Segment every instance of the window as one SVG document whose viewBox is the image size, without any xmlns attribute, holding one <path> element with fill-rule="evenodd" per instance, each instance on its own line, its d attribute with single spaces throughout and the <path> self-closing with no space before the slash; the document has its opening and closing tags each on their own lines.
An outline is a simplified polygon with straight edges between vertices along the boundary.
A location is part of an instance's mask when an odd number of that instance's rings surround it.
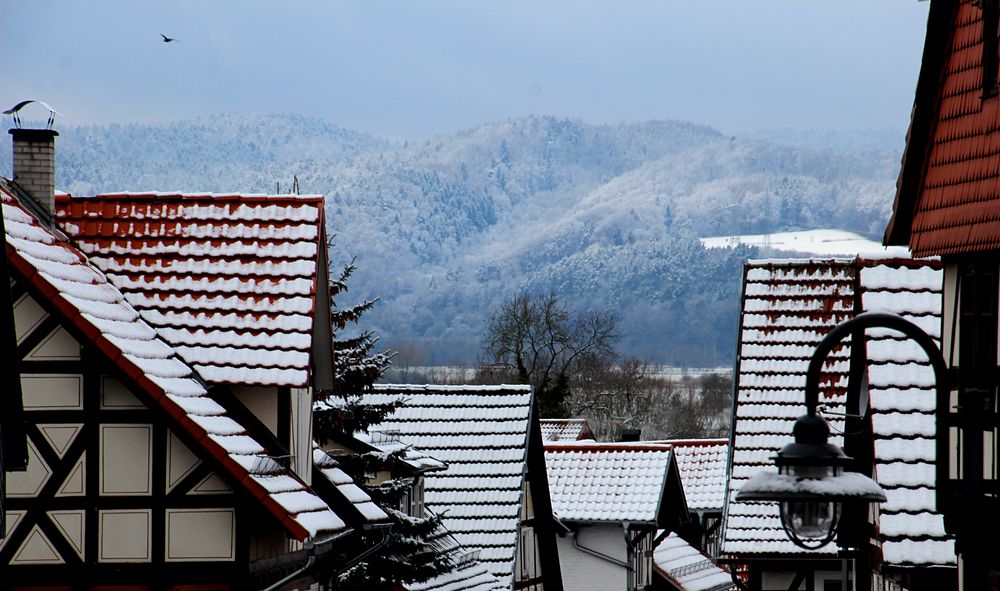
<svg viewBox="0 0 1000 591">
<path fill-rule="evenodd" d="M 424 482 L 422 476 L 418 476 L 414 478 L 409 489 L 400 496 L 399 505 L 399 510 L 408 515 L 414 517 L 424 517 Z"/>
<path fill-rule="evenodd" d="M 520 590 L 542 588 L 542 570 L 537 539 L 531 523 L 522 522 L 518 531 L 518 543 L 515 568 L 515 583 L 514 588 Z"/>
<path fill-rule="evenodd" d="M 409 515 L 416 517 L 424 517 L 424 480 L 422 476 L 417 476 L 414 480 L 411 491 L 410 498 Z"/>
</svg>

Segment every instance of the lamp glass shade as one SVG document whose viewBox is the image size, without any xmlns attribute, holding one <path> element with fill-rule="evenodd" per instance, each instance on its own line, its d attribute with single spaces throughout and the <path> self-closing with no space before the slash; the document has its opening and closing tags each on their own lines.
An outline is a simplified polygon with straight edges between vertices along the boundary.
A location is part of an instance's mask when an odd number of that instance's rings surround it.
<svg viewBox="0 0 1000 591">
<path fill-rule="evenodd" d="M 800 546 L 812 549 L 824 546 L 832 540 L 835 534 L 841 512 L 841 503 L 836 501 L 804 500 L 802 501 L 782 501 L 779 508 L 782 524 L 794 542 Z M 840 466 L 824 465 L 815 466 L 787 465 L 781 467 L 779 472 L 793 476 L 799 479 L 819 479 L 840 475 Z"/>
</svg>

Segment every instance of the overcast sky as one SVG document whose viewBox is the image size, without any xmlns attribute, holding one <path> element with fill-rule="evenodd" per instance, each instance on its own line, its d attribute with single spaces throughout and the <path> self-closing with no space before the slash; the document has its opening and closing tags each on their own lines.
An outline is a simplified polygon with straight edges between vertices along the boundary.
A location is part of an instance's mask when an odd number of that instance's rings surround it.
<svg viewBox="0 0 1000 591">
<path fill-rule="evenodd" d="M 69 124 L 167 120 L 229 112 L 291 112 L 322 117 L 343 126 L 395 138 L 419 137 L 526 114 L 549 114 L 581 118 L 594 123 L 670 118 L 708 124 L 732 133 L 765 128 L 829 129 L 906 128 L 913 97 L 929 3 L 912 0 L 493 0 L 294 0 L 186 1 L 11 0 L 4 3 L 0 25 L 0 105 L 7 106 L 27 97 L 46 101 L 65 114 L 59 121 Z M 177 43 L 163 44 L 160 33 L 180 39 Z"/>
</svg>

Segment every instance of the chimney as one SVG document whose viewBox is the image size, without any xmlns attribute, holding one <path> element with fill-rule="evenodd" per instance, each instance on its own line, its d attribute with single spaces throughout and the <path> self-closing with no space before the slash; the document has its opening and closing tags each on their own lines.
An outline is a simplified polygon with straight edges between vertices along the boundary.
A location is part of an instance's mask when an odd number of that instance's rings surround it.
<svg viewBox="0 0 1000 591">
<path fill-rule="evenodd" d="M 641 433 L 641 429 L 629 428 L 623 428 L 621 434 L 621 442 L 636 442 L 640 441 Z"/>
<path fill-rule="evenodd" d="M 50 224 L 54 216 L 55 168 L 55 138 L 59 133 L 50 129 L 26 129 L 16 128 L 8 130 L 13 138 L 13 180 L 34 202 L 38 207 L 33 209 Z"/>
</svg>

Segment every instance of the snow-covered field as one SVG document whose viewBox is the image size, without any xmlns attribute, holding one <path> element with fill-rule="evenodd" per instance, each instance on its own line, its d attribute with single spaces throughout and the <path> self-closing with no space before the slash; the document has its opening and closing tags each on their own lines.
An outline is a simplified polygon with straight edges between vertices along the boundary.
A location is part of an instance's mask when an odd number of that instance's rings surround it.
<svg viewBox="0 0 1000 591">
<path fill-rule="evenodd" d="M 778 251 L 787 251 L 817 255 L 839 256 L 846 255 L 856 255 L 860 253 L 882 253 L 887 255 L 908 256 L 910 252 L 904 247 L 884 247 L 880 243 L 867 239 L 860 235 L 847 231 L 831 229 L 818 229 L 813 230 L 756 235 L 721 236 L 701 238 L 702 244 L 707 248 L 730 248 L 740 244 Z"/>
<path fill-rule="evenodd" d="M 474 383 L 477 369 L 475 366 L 461 365 L 452 365 L 448 366 L 394 366 L 389 368 L 380 383 L 426 383 L 445 384 Z M 732 372 L 732 367 L 697 368 L 689 367 L 685 368 L 666 365 L 652 365 L 649 373 L 650 377 L 666 378 L 672 380 L 695 379 L 708 374 L 716 374 L 728 377 Z"/>
</svg>

